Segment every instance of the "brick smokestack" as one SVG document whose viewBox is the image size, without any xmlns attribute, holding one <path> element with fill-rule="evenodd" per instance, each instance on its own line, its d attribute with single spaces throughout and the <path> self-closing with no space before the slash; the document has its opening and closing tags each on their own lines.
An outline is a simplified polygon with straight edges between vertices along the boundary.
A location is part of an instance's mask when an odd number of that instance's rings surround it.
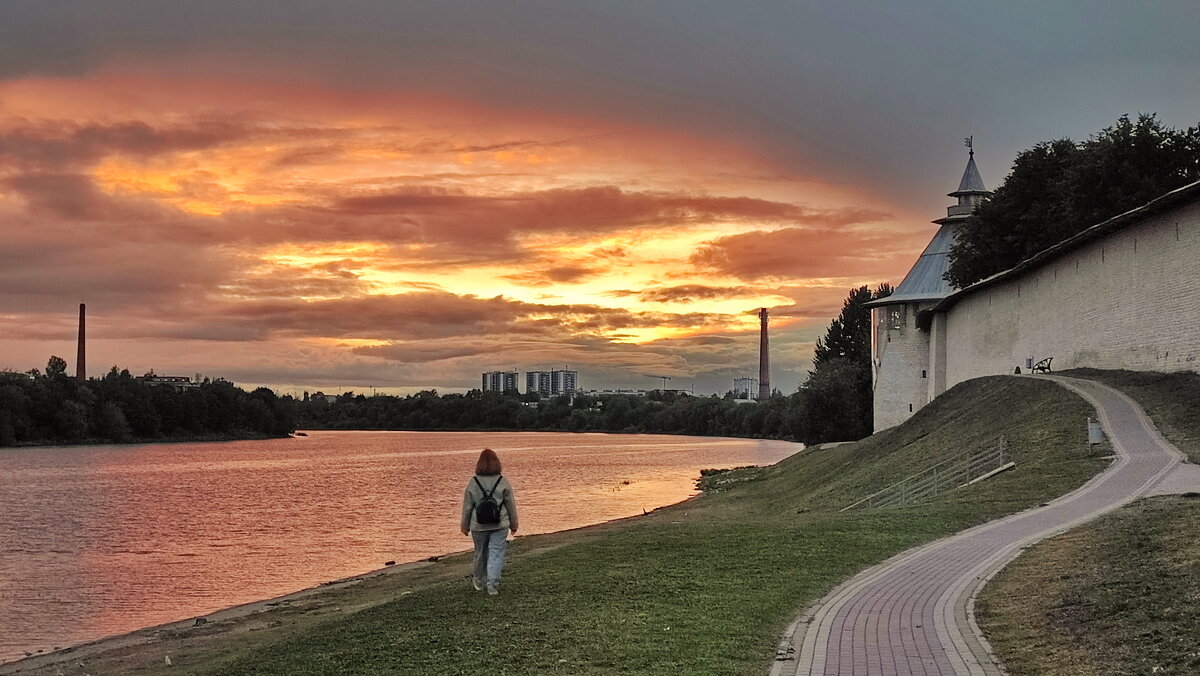
<svg viewBox="0 0 1200 676">
<path fill-rule="evenodd" d="M 86 305 L 80 302 L 79 311 L 78 338 L 76 367 L 76 378 L 81 381 L 86 381 L 86 341 L 85 343 L 86 334 L 85 313 Z"/>
<path fill-rule="evenodd" d="M 768 312 L 766 308 L 761 308 L 758 314 L 760 321 L 760 348 L 759 371 L 759 388 L 758 399 L 763 400 L 767 399 L 771 396 L 770 377 L 769 354 L 768 321 Z"/>
</svg>

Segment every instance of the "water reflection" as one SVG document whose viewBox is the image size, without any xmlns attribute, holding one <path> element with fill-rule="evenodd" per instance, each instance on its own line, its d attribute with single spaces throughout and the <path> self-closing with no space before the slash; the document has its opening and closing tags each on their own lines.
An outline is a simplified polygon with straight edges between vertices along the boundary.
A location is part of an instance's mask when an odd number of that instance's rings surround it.
<svg viewBox="0 0 1200 676">
<path fill-rule="evenodd" d="M 10 449 L 0 451 L 0 619 L 0 661 L 21 656 L 22 651 L 76 643 L 279 594 L 380 567 L 387 560 L 406 561 L 470 547 L 456 529 L 462 488 L 480 448 L 488 445 L 499 452 L 520 500 L 523 534 L 560 530 L 635 514 L 688 497 L 700 468 L 773 463 L 800 448 L 785 442 L 634 435 L 484 433 L 313 432 L 306 438 L 233 443 Z"/>
</svg>

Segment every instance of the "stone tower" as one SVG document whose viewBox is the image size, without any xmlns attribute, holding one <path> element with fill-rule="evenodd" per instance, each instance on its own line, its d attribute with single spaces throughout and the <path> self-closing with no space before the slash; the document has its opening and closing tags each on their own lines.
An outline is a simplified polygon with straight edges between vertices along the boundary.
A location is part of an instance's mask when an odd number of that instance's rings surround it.
<svg viewBox="0 0 1200 676">
<path fill-rule="evenodd" d="M 901 423 L 931 400 L 934 393 L 945 389 L 945 355 L 930 352 L 931 335 L 944 330 L 944 315 L 934 315 L 927 310 L 955 290 L 944 278 L 949 262 L 949 251 L 956 238 L 957 230 L 988 193 L 973 158 L 972 140 L 968 138 L 969 158 L 957 190 L 947 194 L 958 202 L 948 207 L 946 217 L 932 221 L 940 227 L 916 262 L 891 296 L 869 303 L 872 310 L 872 363 L 874 394 L 874 430 L 879 431 Z M 934 345 L 945 345 L 945 341 L 933 341 Z"/>
</svg>

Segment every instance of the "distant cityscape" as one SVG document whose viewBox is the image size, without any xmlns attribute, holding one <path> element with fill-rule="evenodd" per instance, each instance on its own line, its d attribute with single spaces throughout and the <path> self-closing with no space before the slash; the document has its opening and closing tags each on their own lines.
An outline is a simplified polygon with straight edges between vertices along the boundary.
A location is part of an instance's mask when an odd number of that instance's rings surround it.
<svg viewBox="0 0 1200 676">
<path fill-rule="evenodd" d="M 569 395 L 579 392 L 578 370 L 561 369 L 559 370 L 541 370 L 525 372 L 525 393 L 537 393 L 543 396 Z M 518 371 L 490 371 L 482 373 L 481 386 L 482 391 L 511 392 L 518 391 Z"/>
<path fill-rule="evenodd" d="M 648 374 L 644 377 L 663 380 L 661 387 L 651 388 L 622 387 L 585 390 L 580 386 L 579 371 L 564 367 L 558 369 L 524 371 L 524 392 L 520 390 L 521 372 L 514 370 L 494 370 L 481 373 L 480 390 L 487 392 L 534 393 L 543 397 L 582 395 L 622 395 L 645 396 L 651 392 L 691 395 L 695 391 L 679 388 L 671 389 L 667 385 L 672 379 L 671 375 Z M 732 378 L 732 387 L 726 394 L 739 401 L 752 401 L 770 396 L 769 390 L 764 393 L 763 379 L 746 376 Z M 141 376 L 134 376 L 135 380 L 144 384 L 182 390 L 199 387 L 202 377 L 159 375 L 152 370 Z M 86 352 L 87 340 L 86 327 L 86 304 L 79 303 L 76 380 L 87 381 Z M 767 311 L 764 307 L 758 314 L 761 322 L 760 335 L 760 374 L 769 378 L 767 324 Z M 339 395 L 304 391 L 301 400 L 319 399 L 332 403 L 337 401 Z M 3 371 L 4 376 L 32 378 L 34 373 L 18 373 Z"/>
<path fill-rule="evenodd" d="M 752 399 L 758 394 L 759 388 L 759 379 L 752 377 L 737 377 L 733 379 L 732 395 L 736 399 Z"/>
<path fill-rule="evenodd" d="M 686 395 L 695 393 L 682 389 L 668 389 L 667 384 L 673 377 L 669 375 L 645 374 L 649 378 L 662 379 L 662 387 L 650 390 L 630 388 L 595 390 L 585 390 L 580 387 L 578 371 L 566 368 L 562 369 L 526 371 L 524 394 L 536 393 L 541 396 L 554 396 L 579 394 L 598 395 L 621 394 L 644 396 L 649 392 L 676 393 Z M 741 376 L 733 378 L 733 385 L 728 394 L 735 400 L 744 402 L 767 399 L 771 396 L 769 356 L 769 310 L 761 307 L 757 313 L 760 322 L 759 377 Z M 481 391 L 522 393 L 518 388 L 520 372 L 516 370 L 495 370 L 481 373 Z"/>
<path fill-rule="evenodd" d="M 597 395 L 625 395 L 644 396 L 649 392 L 667 392 L 686 395 L 691 393 L 685 389 L 673 389 L 665 387 L 670 376 L 647 376 L 657 378 L 663 378 L 663 387 L 650 389 L 632 388 L 583 389 L 580 384 L 578 370 L 559 369 L 557 370 L 538 370 L 524 372 L 524 394 L 535 393 L 542 396 L 554 396 L 578 394 Z M 523 393 L 519 388 L 521 372 L 515 370 L 482 372 L 481 377 L 481 391 Z M 738 377 L 733 379 L 733 385 L 730 393 L 735 400 L 754 400 L 759 390 L 760 379 L 752 377 Z"/>
</svg>

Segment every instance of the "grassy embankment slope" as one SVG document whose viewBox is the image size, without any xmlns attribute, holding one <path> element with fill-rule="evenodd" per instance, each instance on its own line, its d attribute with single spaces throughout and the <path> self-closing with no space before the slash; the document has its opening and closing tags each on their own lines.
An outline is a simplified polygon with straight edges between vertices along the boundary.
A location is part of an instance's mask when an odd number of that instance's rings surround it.
<svg viewBox="0 0 1200 676">
<path fill-rule="evenodd" d="M 1163 496 L 1138 501 L 1103 518 L 1033 547 L 1000 573 L 985 589 L 977 606 L 981 626 L 1013 674 L 1200 674 L 1200 498 Z M 1078 371 L 1070 373 L 1101 381 L 1125 392 L 1141 404 L 1162 434 L 1194 462 L 1200 461 L 1200 375 L 1192 373 L 1166 374 L 1123 372 Z"/>
<path fill-rule="evenodd" d="M 1082 421 L 1092 411 L 1085 402 L 1053 384 L 1032 379 L 988 378 L 962 384 L 901 426 L 853 444 L 798 454 L 770 468 L 724 474 L 722 490 L 637 518 L 569 532 L 519 538 L 513 545 L 501 595 L 492 599 L 469 588 L 466 556 L 454 556 L 398 574 L 383 575 L 245 620 L 207 625 L 179 633 L 175 639 L 87 659 L 86 670 L 92 674 L 138 670 L 201 674 L 456 673 L 476 672 L 589 674 L 660 673 L 716 674 L 761 673 L 771 661 L 779 634 L 793 616 L 847 576 L 907 548 L 1069 492 L 1107 464 L 1082 455 Z M 1004 433 L 1017 468 L 966 490 L 948 493 L 917 507 L 838 513 L 838 509 L 904 477 L 966 450 L 994 443 Z M 164 667 L 164 653 L 170 655 L 175 666 Z"/>
</svg>

